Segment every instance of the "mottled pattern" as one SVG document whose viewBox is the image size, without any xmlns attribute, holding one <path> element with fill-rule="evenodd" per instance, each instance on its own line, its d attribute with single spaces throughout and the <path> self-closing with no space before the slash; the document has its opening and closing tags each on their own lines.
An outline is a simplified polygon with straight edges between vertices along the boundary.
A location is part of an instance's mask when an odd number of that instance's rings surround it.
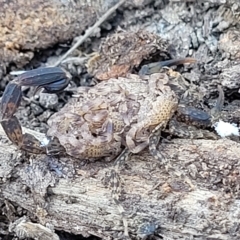
<svg viewBox="0 0 240 240">
<path fill-rule="evenodd" d="M 177 99 L 175 93 L 167 86 L 168 80 L 167 75 L 163 74 L 155 74 L 141 78 L 137 75 L 129 75 L 126 78 L 110 79 L 106 82 L 102 82 L 94 87 L 90 88 L 80 87 L 78 90 L 79 97 L 69 103 L 59 112 L 53 115 L 48 123 L 50 127 L 48 135 L 57 137 L 66 150 L 68 154 L 77 158 L 84 158 L 113 157 L 117 155 L 121 152 L 121 146 L 127 147 L 131 152 L 136 153 L 142 151 L 145 147 L 149 145 L 149 137 L 154 128 L 161 124 L 161 129 L 165 127 L 167 123 L 177 108 Z"/>
<path fill-rule="evenodd" d="M 169 46 L 168 42 L 157 35 L 149 32 L 145 30 L 140 30 L 138 31 L 119 31 L 107 37 L 102 43 L 99 51 L 99 55 L 93 57 L 93 59 L 90 59 L 88 63 L 88 72 L 94 75 L 97 79 L 102 80 L 108 80 L 109 78 L 113 78 L 121 76 L 126 76 L 127 73 L 135 67 L 138 67 L 141 62 L 145 59 L 149 59 L 150 56 L 157 55 L 161 59 L 161 54 L 165 56 L 169 54 L 168 50 Z"/>
<path fill-rule="evenodd" d="M 39 0 L 32 1 L 28 0 L 16 0 L 6 1 L 0 0 L 0 60 L 1 58 L 0 68 L 7 66 L 10 62 L 14 62 L 17 66 L 22 66 L 27 63 L 34 56 L 34 50 L 46 48 L 55 44 L 69 40 L 76 36 L 80 35 L 85 29 L 96 21 L 97 17 L 97 12 L 100 7 L 96 4 L 91 6 L 87 5 L 85 1 L 65 1 L 51 0 L 47 1 Z"/>
</svg>

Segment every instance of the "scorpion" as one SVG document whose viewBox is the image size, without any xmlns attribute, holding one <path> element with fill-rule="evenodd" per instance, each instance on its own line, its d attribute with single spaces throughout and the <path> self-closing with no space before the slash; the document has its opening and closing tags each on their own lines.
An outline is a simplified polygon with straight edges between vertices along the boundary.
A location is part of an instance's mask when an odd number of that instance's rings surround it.
<svg viewBox="0 0 240 240">
<path fill-rule="evenodd" d="M 140 75 L 129 75 L 123 79 L 113 79 L 97 84 L 94 88 L 80 87 L 78 90 L 81 96 L 77 102 L 67 104 L 60 112 L 53 115 L 48 122 L 50 126 L 49 132 L 51 137 L 46 136 L 49 141 L 47 144 L 43 143 L 37 138 L 29 133 L 23 133 L 21 125 L 15 114 L 21 102 L 22 96 L 21 86 L 37 87 L 37 90 L 42 89 L 47 93 L 58 93 L 64 90 L 68 86 L 71 77 L 66 71 L 59 67 L 41 68 L 25 72 L 17 77 L 7 85 L 3 94 L 0 109 L 2 114 L 1 119 L 1 123 L 2 127 L 10 141 L 16 145 L 18 149 L 36 154 L 59 154 L 63 152 L 80 159 L 108 157 L 117 157 L 115 164 L 116 169 L 111 171 L 112 179 L 111 186 L 113 198 L 118 206 L 120 213 L 124 216 L 124 210 L 119 203 L 119 194 L 117 170 L 120 165 L 125 161 L 129 153 L 138 153 L 148 146 L 151 154 L 158 160 L 162 160 L 162 155 L 156 148 L 160 138 L 161 129 L 162 131 L 177 111 L 176 117 L 183 120 L 184 116 L 190 122 L 198 122 L 194 125 L 207 125 L 211 123 L 211 115 L 201 110 L 191 107 L 178 107 L 178 100 L 176 95 L 167 84 L 168 80 L 164 74 L 160 73 L 156 73 L 161 67 L 193 61 L 193 59 L 185 59 L 165 61 L 156 64 L 144 65 L 140 71 Z M 213 110 L 219 112 L 223 104 L 224 94 L 219 90 L 219 98 L 217 106 Z M 127 230 L 127 220 L 123 217 L 125 235 L 128 235 Z M 122 152 L 122 145 L 126 148 Z"/>
<path fill-rule="evenodd" d="M 68 86 L 71 77 L 69 73 L 59 67 L 46 67 L 27 71 L 17 77 L 7 85 L 3 94 L 0 108 L 1 114 L 1 123 L 2 127 L 10 141 L 16 145 L 20 149 L 31 153 L 38 154 L 44 153 L 47 154 L 55 152 L 60 152 L 64 151 L 64 146 L 61 145 L 56 137 L 47 138 L 50 140 L 48 144 L 44 144 L 37 138 L 31 134 L 23 132 L 21 125 L 15 114 L 21 102 L 22 96 L 21 86 L 37 87 L 35 92 L 42 88 L 47 93 L 58 93 L 64 90 Z M 210 123 L 211 116 L 205 111 L 190 107 L 179 107 L 177 115 L 183 119 L 185 115 L 185 119 L 190 120 L 198 125 L 205 125 Z M 171 60 L 159 62 L 158 64 L 154 63 L 153 73 L 156 69 L 156 66 L 161 67 L 181 64 L 188 61 L 193 62 L 193 60 L 185 59 Z M 139 73 L 152 74 L 151 69 L 152 64 L 148 65 L 144 65 Z M 220 111 L 223 104 L 223 92 L 220 97 L 220 103 L 214 110 Z M 173 106 L 173 112 L 177 109 Z M 50 147 L 54 148 L 56 149 L 51 151 Z M 101 157 L 101 152 L 100 154 L 96 157 Z"/>
</svg>

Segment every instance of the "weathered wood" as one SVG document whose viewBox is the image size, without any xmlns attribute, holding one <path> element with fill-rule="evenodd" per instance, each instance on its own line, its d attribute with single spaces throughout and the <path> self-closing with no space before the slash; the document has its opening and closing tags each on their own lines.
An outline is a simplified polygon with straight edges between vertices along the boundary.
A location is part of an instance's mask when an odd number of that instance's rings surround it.
<svg viewBox="0 0 240 240">
<path fill-rule="evenodd" d="M 222 139 L 217 141 L 207 140 L 194 140 L 176 139 L 168 143 L 161 143 L 160 149 L 166 157 L 166 161 L 162 164 L 153 159 L 146 151 L 141 154 L 132 156 L 121 171 L 121 177 L 123 184 L 123 192 L 121 202 L 127 214 L 131 239 L 141 236 L 144 227 L 151 233 L 161 236 L 165 239 L 239 239 L 239 216 L 240 212 L 239 189 L 239 176 L 240 168 L 239 157 L 240 151 L 239 144 L 230 140 Z M 81 161 L 64 156 L 59 158 L 42 155 L 36 156 L 28 156 L 20 154 L 12 144 L 5 140 L 4 134 L 1 128 L 0 133 L 2 137 L 0 148 L 0 169 L 1 187 L 0 202 L 5 205 L 4 209 L 9 221 L 19 223 L 11 226 L 11 230 L 22 236 L 23 232 L 19 230 L 23 225 L 26 232 L 26 222 L 31 226 L 39 230 L 39 236 L 44 226 L 52 229 L 65 231 L 86 236 L 94 235 L 107 239 L 116 239 L 122 235 L 123 227 L 120 214 L 105 183 L 112 164 L 103 160 L 95 162 Z M 31 225 L 31 219 L 35 218 L 42 227 Z M 26 209 L 21 211 L 24 216 L 23 222 L 19 220 L 19 209 Z"/>
<path fill-rule="evenodd" d="M 54 46 L 55 44 L 64 43 L 82 34 L 85 30 L 96 22 L 99 16 L 105 12 L 111 5 L 100 0 L 88 1 L 68 1 L 54 0 L 46 1 L 38 0 L 32 1 L 26 0 L 24 1 L 20 0 L 6 1 L 0 0 L 0 46 L 1 44 L 0 55 L 1 62 L 0 65 L 0 70 L 5 69 L 9 64 L 14 62 L 20 68 L 27 64 L 34 56 L 34 52 L 40 49 L 45 49 Z"/>
</svg>

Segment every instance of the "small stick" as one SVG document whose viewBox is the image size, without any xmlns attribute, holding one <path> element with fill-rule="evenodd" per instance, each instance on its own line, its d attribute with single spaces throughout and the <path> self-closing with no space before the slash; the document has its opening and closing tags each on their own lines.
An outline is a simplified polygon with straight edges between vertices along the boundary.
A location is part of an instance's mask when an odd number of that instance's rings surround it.
<svg viewBox="0 0 240 240">
<path fill-rule="evenodd" d="M 52 66 L 56 67 L 57 66 L 69 55 L 85 41 L 94 31 L 97 27 L 98 27 L 116 10 L 126 1 L 124 0 L 120 0 L 120 1 L 107 11 L 93 26 L 87 29 L 84 35 L 80 38 L 79 39 L 63 56 Z"/>
</svg>

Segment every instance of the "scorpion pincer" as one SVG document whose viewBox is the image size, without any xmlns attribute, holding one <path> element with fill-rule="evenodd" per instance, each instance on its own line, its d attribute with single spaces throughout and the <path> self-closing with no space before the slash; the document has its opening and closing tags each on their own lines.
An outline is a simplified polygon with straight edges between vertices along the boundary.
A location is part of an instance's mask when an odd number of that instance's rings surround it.
<svg viewBox="0 0 240 240">
<path fill-rule="evenodd" d="M 68 84 L 70 79 L 68 74 L 59 67 L 50 67 L 48 68 L 41 68 L 33 70 L 28 71 L 20 75 L 7 85 L 2 97 L 0 108 L 1 114 L 1 124 L 3 129 L 8 137 L 19 149 L 38 154 L 47 152 L 46 147 L 42 145 L 40 141 L 32 135 L 28 133 L 23 133 L 20 123 L 15 114 L 20 104 L 22 97 L 22 93 L 21 86 L 34 86 L 38 89 L 43 88 L 44 92 L 51 93 L 56 93 L 61 91 L 66 88 Z"/>
</svg>

